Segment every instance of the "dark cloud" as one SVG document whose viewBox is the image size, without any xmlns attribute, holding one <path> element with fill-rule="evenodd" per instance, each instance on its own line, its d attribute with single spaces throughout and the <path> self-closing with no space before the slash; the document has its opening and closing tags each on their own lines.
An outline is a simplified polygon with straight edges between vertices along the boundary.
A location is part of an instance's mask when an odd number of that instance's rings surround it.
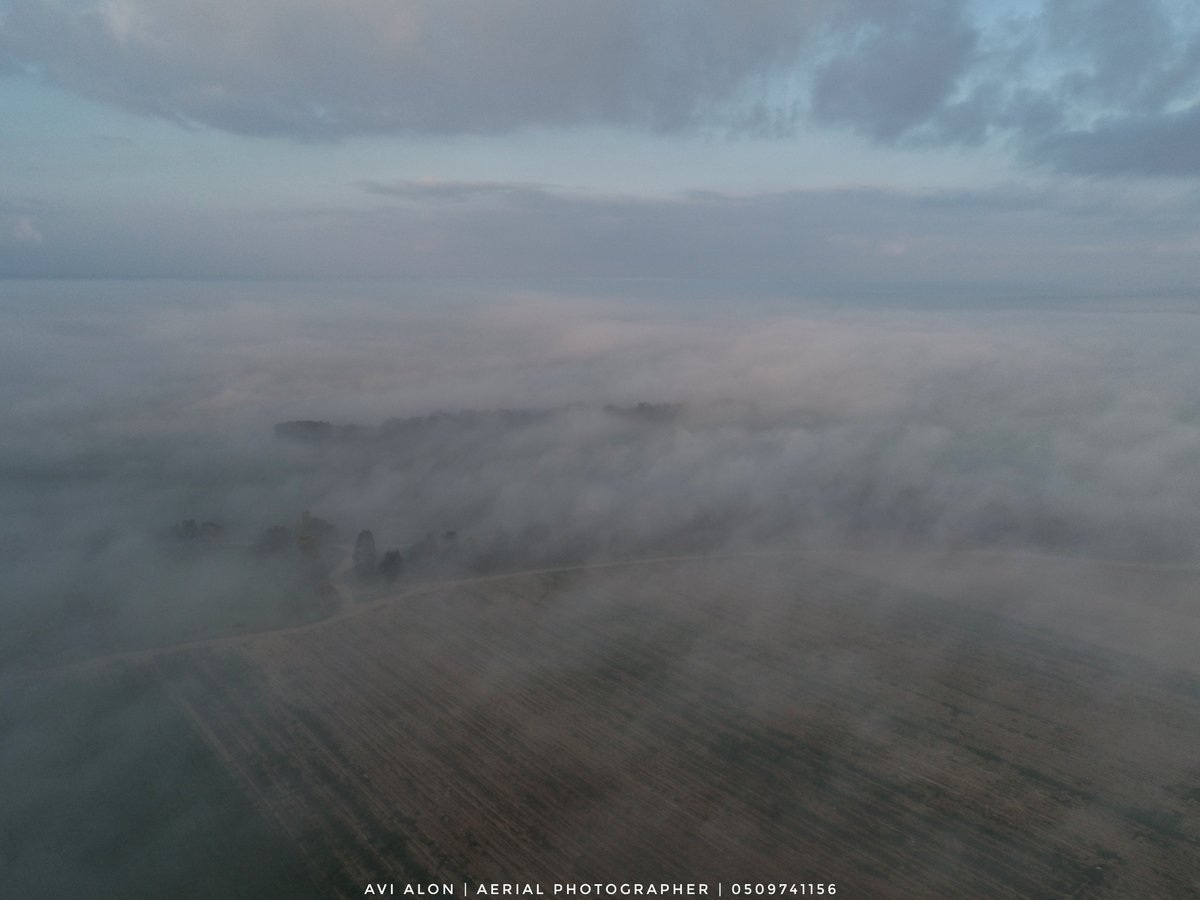
<svg viewBox="0 0 1200 900">
<path fill-rule="evenodd" d="M 325 138 L 357 133 L 488 133 L 535 125 L 610 123 L 662 130 L 690 128 L 727 117 L 765 77 L 794 68 L 823 5 L 680 3 L 597 0 L 568 4 L 512 0 L 497 3 L 360 0 L 339 4 L 310 0 L 298 4 L 259 0 L 234 5 L 208 0 L 179 3 L 148 0 L 70 6 L 38 0 L 12 0 L 0 36 L 10 53 L 37 66 L 47 80 L 73 91 L 140 111 L 243 133 Z"/>
<path fill-rule="evenodd" d="M 1048 137 L 1031 148 L 1032 155 L 1066 171 L 1098 175 L 1134 175 L 1193 176 L 1200 174 L 1200 105 L 1194 105 L 1178 113 L 1144 116 L 1102 122 L 1087 130 L 1071 131 Z"/>
<path fill-rule="evenodd" d="M 1132 110 L 1162 103 L 1170 97 L 1188 64 L 1189 39 L 1186 33 L 1177 36 L 1166 4 L 1152 0 L 1125 3 L 1120 0 L 1068 0 L 1045 4 L 1043 14 L 1046 40 L 1063 62 L 1065 70 L 1057 86 L 1058 90 L 1076 100 L 1120 104 Z"/>
<path fill-rule="evenodd" d="M 965 18 L 962 4 L 951 0 L 933 4 L 912 5 L 898 4 L 849 34 L 834 57 L 820 65 L 813 74 L 812 112 L 817 120 L 848 124 L 879 140 L 890 141 L 933 118 L 952 94 L 959 79 L 966 73 L 978 36 Z"/>
<path fill-rule="evenodd" d="M 232 7 L 212 0 L 171 3 L 152 0 L 66 5 L 43 0 L 12 0 L 0 27 L 0 48 L 60 87 L 143 113 L 245 133 L 317 138 L 369 133 L 492 133 L 532 126 L 611 124 L 664 132 L 710 128 L 773 134 L 793 133 L 811 102 L 818 119 L 854 127 L 885 141 L 927 121 L 953 90 L 977 39 L 960 0 L 945 0 L 930 8 L 857 0 L 851 3 L 686 3 L 595 0 L 567 5 L 521 0 L 493 3 L 360 0 L 338 4 L 307 0 L 299 5 L 257 0 Z"/>
<path fill-rule="evenodd" d="M 568 5 L 527 0 L 425 2 L 251 0 L 234 6 L 213 0 L 58 3 L 51 0 L 8 0 L 0 27 L 0 70 L 31 72 L 56 86 L 141 113 L 246 134 L 327 140 L 355 134 L 489 134 L 538 127 L 614 126 L 658 132 L 795 135 L 809 122 L 850 129 L 882 144 L 973 144 L 1010 137 L 1028 160 L 1070 171 L 1196 174 L 1185 111 L 1200 83 L 1200 25 L 1181 5 L 1145 0 L 990 6 L 954 0 L 933 3 L 823 2 L 803 4 L 586 0 Z M 1141 164 L 1121 163 L 1131 152 L 1088 147 L 1141 139 L 1149 150 Z"/>
<path fill-rule="evenodd" d="M 1146 0 L 1136 3 L 1110 2 L 1071 2 L 1047 4 L 1042 17 L 1043 39 L 1056 63 L 1037 94 L 1027 94 L 1024 109 L 1011 109 L 1011 120 L 1025 139 L 1026 158 L 1064 171 L 1093 175 L 1193 176 L 1200 173 L 1200 156 L 1195 151 L 1197 113 L 1193 100 L 1200 78 L 1200 33 L 1197 21 L 1178 5 Z"/>
</svg>

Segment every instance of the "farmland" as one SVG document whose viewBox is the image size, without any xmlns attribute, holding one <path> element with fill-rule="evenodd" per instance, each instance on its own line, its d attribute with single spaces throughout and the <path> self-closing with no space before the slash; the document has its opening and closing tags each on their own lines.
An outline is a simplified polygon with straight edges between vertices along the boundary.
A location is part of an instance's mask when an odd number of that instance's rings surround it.
<svg viewBox="0 0 1200 900">
<path fill-rule="evenodd" d="M 1086 563 L 899 561 L 884 556 L 852 561 L 832 554 L 820 560 L 717 559 L 494 577 L 413 592 L 319 625 L 199 647 L 125 664 L 148 668 L 278 836 L 303 856 L 314 896 L 359 895 L 367 881 L 763 880 L 837 883 L 845 896 L 1183 896 L 1200 889 L 1200 677 L 1188 652 L 1197 633 L 1194 572 L 1156 573 Z M 1023 572 L 1031 570 L 1045 597 L 1027 592 Z M 1106 596 L 1069 587 L 1115 585 Z"/>
<path fill-rule="evenodd" d="M 0 694 L 0 869 L 0 895 L 17 898 L 106 897 L 185 897 L 210 900 L 302 895 L 308 883 L 296 849 L 260 818 L 231 776 L 146 669 L 116 667 L 20 685 L 7 682 Z"/>
</svg>

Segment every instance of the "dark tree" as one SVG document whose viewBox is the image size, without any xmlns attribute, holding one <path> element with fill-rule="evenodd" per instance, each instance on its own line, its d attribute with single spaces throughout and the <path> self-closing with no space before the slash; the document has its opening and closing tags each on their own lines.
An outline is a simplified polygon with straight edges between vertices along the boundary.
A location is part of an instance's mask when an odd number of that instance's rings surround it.
<svg viewBox="0 0 1200 900">
<path fill-rule="evenodd" d="M 328 521 L 312 515 L 309 511 L 305 510 L 297 528 L 297 545 L 302 556 L 306 559 L 317 561 L 321 559 L 325 547 L 336 531 L 335 526 Z"/>
<path fill-rule="evenodd" d="M 375 542 L 372 532 L 368 530 L 362 530 L 356 540 L 353 552 L 353 562 L 356 575 L 361 579 L 366 580 L 373 576 L 376 572 L 377 562 Z"/>
<path fill-rule="evenodd" d="M 399 550 L 390 550 L 385 553 L 379 565 L 378 570 L 381 577 L 388 583 L 393 583 L 403 574 L 404 566 L 403 558 Z"/>
<path fill-rule="evenodd" d="M 300 521 L 298 529 L 299 535 L 303 537 L 310 537 L 318 543 L 332 536 L 336 530 L 335 526 L 328 521 L 312 515 L 309 511 L 305 510 Z"/>
</svg>

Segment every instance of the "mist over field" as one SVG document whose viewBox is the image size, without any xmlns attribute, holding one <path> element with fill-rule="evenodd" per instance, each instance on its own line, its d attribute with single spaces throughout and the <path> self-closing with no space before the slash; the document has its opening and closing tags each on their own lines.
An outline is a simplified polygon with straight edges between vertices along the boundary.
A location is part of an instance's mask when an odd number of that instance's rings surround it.
<svg viewBox="0 0 1200 900">
<path fill-rule="evenodd" d="M 291 883 L 301 895 L 358 894 L 357 881 L 400 859 L 409 878 L 432 875 L 453 834 L 369 856 L 396 829 L 365 810 L 351 820 L 375 837 L 346 845 L 303 762 L 335 751 L 358 761 L 336 778 L 357 791 L 416 791 L 409 814 L 436 815 L 462 783 L 449 752 L 477 753 L 452 735 L 458 718 L 491 712 L 473 727 L 501 748 L 519 736 L 513 790 L 559 751 L 538 737 L 572 733 L 546 693 L 580 683 L 595 722 L 628 715 L 629 747 L 594 761 L 582 746 L 556 777 L 572 780 L 646 751 L 689 745 L 729 776 L 710 812 L 735 860 L 773 846 L 787 831 L 756 833 L 736 810 L 781 809 L 783 817 L 815 815 L 799 799 L 765 801 L 735 774 L 777 728 L 810 728 L 791 678 L 840 698 L 822 754 L 854 761 L 861 742 L 909 740 L 902 721 L 936 715 L 921 700 L 930 690 L 988 723 L 997 687 L 958 697 L 981 666 L 1001 685 L 1032 679 L 1024 691 L 1044 691 L 1046 658 L 1085 668 L 1070 677 L 1080 719 L 1067 737 L 1037 734 L 1042 718 L 1017 697 L 1034 743 L 981 764 L 1030 773 L 1040 748 L 1087 746 L 1098 767 L 1138 740 L 1105 704 L 1162 690 L 1190 691 L 1194 673 L 1191 608 L 1200 535 L 1199 316 L 1182 300 L 1038 303 L 813 298 L 774 283 L 444 281 L 317 283 L 17 282 L 7 284 L 0 325 L 2 676 L 15 690 L 0 708 L 5 766 L 21 775 L 3 825 L 11 883 L 175 890 L 198 876 L 220 897 L 232 884 L 254 897 Z M 546 854 L 461 857 L 478 877 L 532 877 L 557 854 L 584 846 L 591 819 L 527 818 L 495 783 L 502 820 L 547 829 Z M 771 778 L 781 797 L 861 789 L 852 775 L 805 769 L 812 737 L 783 752 Z M 1150 800 L 1113 785 L 1087 797 L 1122 828 L 1155 828 L 1156 840 L 1183 840 Z M 922 819 L 939 851 L 923 855 L 919 878 L 957 880 L 980 862 L 955 838 L 951 819 Z M 1078 886 L 1096 860 L 1036 850 L 1036 840 L 1013 855 L 1013 872 Z M 353 681 L 336 706 L 312 705 L 344 666 L 399 665 L 372 694 Z M 642 783 L 606 788 L 589 804 L 595 816 L 658 802 Z M 357 535 L 399 552 L 407 567 L 386 581 L 359 566 Z M 402 755 L 375 758 L 356 730 L 385 719 Z M 474 660 L 450 701 L 427 707 L 452 659 Z M 653 737 L 664 710 L 694 709 L 700 731 Z M 679 559 L 683 567 L 589 576 L 587 566 Z M 623 858 L 655 878 L 668 858 L 611 847 L 604 859 Z M 246 748 L 282 745 L 301 769 L 276 769 Z M 429 769 L 413 782 L 384 782 L 400 759 Z M 889 667 L 901 666 L 914 694 L 891 697 Z M 1055 808 L 1051 833 L 1073 842 L 1069 811 Z M 1001 646 L 1000 662 L 972 663 L 979 647 Z M 1161 739 L 1164 755 L 1187 743 L 1174 731 Z M 107 860 L 105 847 L 120 845 L 142 855 Z M 474 763 L 482 774 L 505 771 L 502 758 Z M 112 813 L 104 820 L 83 813 L 97 803 Z"/>
<path fill-rule="evenodd" d="M 97 628 L 148 630 L 218 596 L 226 606 L 288 579 L 232 552 L 173 561 L 155 541 L 185 519 L 220 523 L 230 544 L 250 545 L 272 524 L 292 524 L 307 509 L 337 525 L 344 545 L 362 528 L 398 549 L 452 529 L 478 551 L 501 539 L 540 563 L 795 545 L 1022 549 L 1150 562 L 1194 559 L 1200 537 L 1200 468 L 1195 310 L 1164 301 L 1150 314 L 1115 303 L 985 306 L 810 299 L 775 286 L 639 282 L 522 284 L 450 281 L 364 283 L 14 283 L 6 286 L 3 328 L 2 542 L 8 645 L 35 664 L 37 641 L 78 627 L 71 610 L 91 611 Z M 328 421 L 333 429 L 323 438 L 276 436 L 273 425 L 294 420 Z"/>
</svg>

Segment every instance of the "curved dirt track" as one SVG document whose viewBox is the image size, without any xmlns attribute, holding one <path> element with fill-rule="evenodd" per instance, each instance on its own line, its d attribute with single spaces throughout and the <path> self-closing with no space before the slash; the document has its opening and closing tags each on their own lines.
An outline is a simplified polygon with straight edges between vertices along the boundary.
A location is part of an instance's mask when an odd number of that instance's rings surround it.
<svg viewBox="0 0 1200 900">
<path fill-rule="evenodd" d="M 633 567 L 686 561 L 784 557 L 821 559 L 836 565 L 839 560 L 890 559 L 915 561 L 920 560 L 968 559 L 996 561 L 1066 563 L 1133 572 L 1188 573 L 1200 574 L 1200 563 L 1148 563 L 1029 551 L 980 550 L 954 551 L 915 551 L 838 549 L 801 550 L 785 548 L 710 554 L 682 554 L 539 568 L 420 583 L 405 590 L 361 602 L 351 601 L 343 585 L 335 583 L 340 602 L 337 611 L 319 620 L 278 628 L 235 633 L 152 647 L 120 651 L 69 663 L 10 674 L 9 678 L 24 679 L 62 674 L 78 673 L 120 662 L 145 662 L 186 651 L 238 644 L 266 636 L 292 634 L 322 629 L 395 602 L 453 588 L 540 575 Z M 334 575 L 344 575 L 349 569 L 345 561 L 335 569 Z"/>
<path fill-rule="evenodd" d="M 9 676 L 15 678 L 28 678 L 81 672 L 115 663 L 152 661 L 161 657 L 192 650 L 237 644 L 265 636 L 306 632 L 327 627 L 386 605 L 406 599 L 457 587 L 519 578 L 526 576 L 698 560 L 762 555 L 762 551 L 714 556 L 700 554 L 656 557 L 524 570 L 456 579 L 425 582 L 405 590 L 363 602 L 354 602 L 348 599 L 343 586 L 335 585 L 341 598 L 337 612 L 318 620 L 280 628 L 243 632 L 164 645 L 116 652 L 60 665 L 29 670 Z"/>
</svg>

